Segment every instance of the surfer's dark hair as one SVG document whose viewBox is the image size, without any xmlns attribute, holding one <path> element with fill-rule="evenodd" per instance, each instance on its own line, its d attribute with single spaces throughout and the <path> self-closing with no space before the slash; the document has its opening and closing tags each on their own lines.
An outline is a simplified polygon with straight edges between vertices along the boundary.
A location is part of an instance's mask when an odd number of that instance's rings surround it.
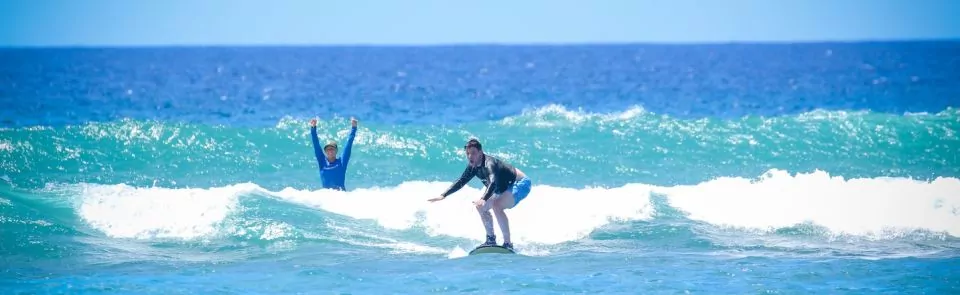
<svg viewBox="0 0 960 295">
<path fill-rule="evenodd" d="M 482 146 L 480 142 L 476 139 L 475 138 L 471 138 L 466 144 L 464 147 L 466 149 L 470 147 L 474 147 L 478 150 L 482 150 Z"/>
</svg>

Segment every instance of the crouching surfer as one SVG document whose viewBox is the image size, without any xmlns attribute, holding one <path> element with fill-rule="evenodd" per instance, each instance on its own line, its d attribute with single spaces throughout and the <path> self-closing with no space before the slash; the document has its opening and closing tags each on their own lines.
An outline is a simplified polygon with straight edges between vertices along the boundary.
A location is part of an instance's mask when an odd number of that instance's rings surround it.
<svg viewBox="0 0 960 295">
<path fill-rule="evenodd" d="M 480 246 L 489 246 L 496 245 L 496 236 L 494 232 L 490 210 L 492 209 L 497 219 L 503 238 L 503 247 L 513 250 L 513 245 L 511 239 L 508 219 L 505 210 L 513 208 L 528 195 L 531 189 L 531 181 L 521 170 L 498 158 L 484 153 L 480 142 L 476 139 L 470 139 L 464 147 L 468 161 L 468 165 L 456 182 L 438 197 L 428 200 L 434 202 L 444 199 L 459 190 L 474 177 L 479 178 L 485 187 L 483 194 L 474 204 L 479 212 L 481 220 L 486 232 L 486 242 Z"/>
</svg>

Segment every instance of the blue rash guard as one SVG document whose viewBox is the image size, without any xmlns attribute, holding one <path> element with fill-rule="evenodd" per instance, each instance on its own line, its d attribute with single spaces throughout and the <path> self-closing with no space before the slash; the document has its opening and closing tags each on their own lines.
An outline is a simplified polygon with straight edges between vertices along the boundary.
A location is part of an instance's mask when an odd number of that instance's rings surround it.
<svg viewBox="0 0 960 295">
<path fill-rule="evenodd" d="M 311 127 L 311 137 L 314 150 L 317 161 L 322 184 L 323 188 L 328 189 L 333 189 L 345 191 L 345 176 L 347 167 L 350 159 L 352 147 L 356 132 L 356 127 L 352 127 L 346 144 L 345 145 L 342 156 L 331 162 L 327 160 L 318 139 L 317 134 L 316 127 Z"/>
</svg>

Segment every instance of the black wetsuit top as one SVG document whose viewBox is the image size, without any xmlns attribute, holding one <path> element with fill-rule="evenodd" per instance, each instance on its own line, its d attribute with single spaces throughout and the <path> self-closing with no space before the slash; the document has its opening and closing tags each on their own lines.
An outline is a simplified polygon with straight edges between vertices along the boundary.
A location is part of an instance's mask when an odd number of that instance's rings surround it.
<svg viewBox="0 0 960 295">
<path fill-rule="evenodd" d="M 483 200 L 489 199 L 494 193 L 500 194 L 510 188 L 517 179 L 517 175 L 515 167 L 495 157 L 484 154 L 481 160 L 483 164 L 476 167 L 473 167 L 468 164 L 466 168 L 458 180 L 447 189 L 441 196 L 445 197 L 459 190 L 475 176 L 480 179 L 486 188 L 483 195 Z"/>
</svg>

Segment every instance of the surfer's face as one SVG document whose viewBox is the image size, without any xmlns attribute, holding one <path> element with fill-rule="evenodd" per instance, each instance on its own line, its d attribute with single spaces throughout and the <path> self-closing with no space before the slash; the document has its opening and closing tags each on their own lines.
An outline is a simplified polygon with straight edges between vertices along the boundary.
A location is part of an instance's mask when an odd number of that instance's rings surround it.
<svg viewBox="0 0 960 295">
<path fill-rule="evenodd" d="M 334 158 L 336 157 L 337 149 L 338 148 L 332 147 L 328 147 L 325 149 L 325 153 L 328 158 Z"/>
<path fill-rule="evenodd" d="M 481 152 L 476 148 L 474 147 L 467 147 L 465 150 L 470 166 L 476 166 L 479 164 Z"/>
</svg>

